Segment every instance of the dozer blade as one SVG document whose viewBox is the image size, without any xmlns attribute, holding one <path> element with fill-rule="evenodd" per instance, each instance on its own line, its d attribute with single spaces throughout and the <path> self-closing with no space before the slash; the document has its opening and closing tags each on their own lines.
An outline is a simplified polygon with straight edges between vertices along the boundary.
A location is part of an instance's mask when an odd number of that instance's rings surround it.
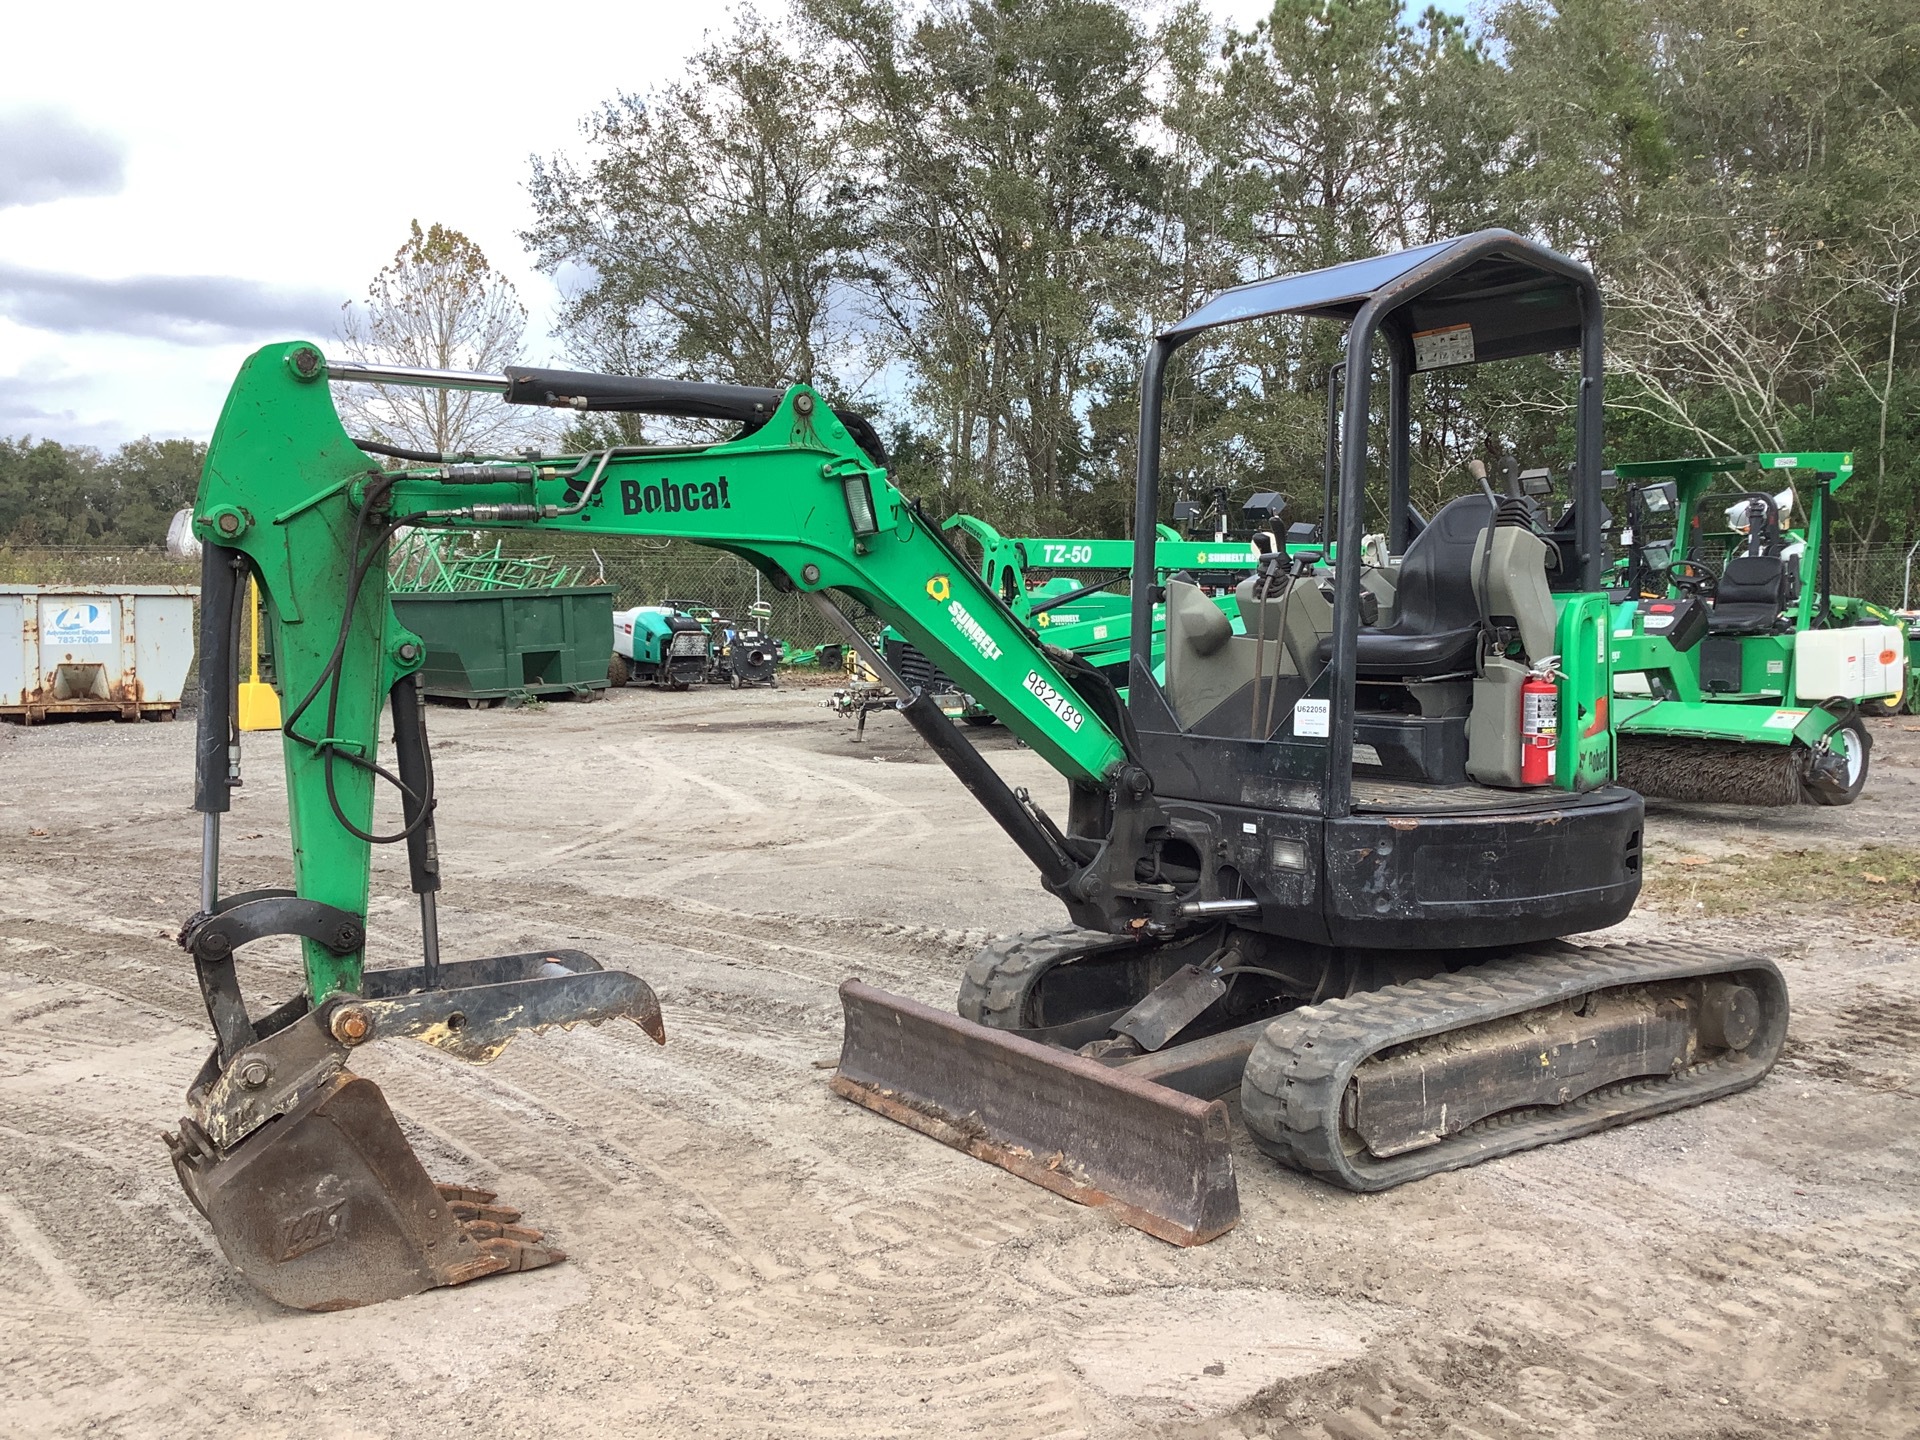
<svg viewBox="0 0 1920 1440">
<path fill-rule="evenodd" d="M 1174 1245 L 1201 1245 L 1231 1229 L 1240 1217 L 1225 1104 L 1196 1098 L 1084 1058 L 849 980 L 839 988 L 845 1016 L 843 1051 L 831 1088 L 860 1105 L 1084 1205 L 1102 1206 L 1127 1223 Z"/>
<path fill-rule="evenodd" d="M 491 1192 L 433 1184 L 414 1154 L 377 1085 L 341 1072 L 290 1112 L 264 1125 L 230 1151 L 221 1152 L 190 1119 L 172 1141 L 178 1176 L 232 1264 L 268 1297 L 293 1308 L 328 1311 L 376 1303 L 502 1271 L 533 1269 L 565 1257 L 542 1243 L 540 1232 L 518 1226 L 519 1212 L 495 1205 Z"/>
</svg>

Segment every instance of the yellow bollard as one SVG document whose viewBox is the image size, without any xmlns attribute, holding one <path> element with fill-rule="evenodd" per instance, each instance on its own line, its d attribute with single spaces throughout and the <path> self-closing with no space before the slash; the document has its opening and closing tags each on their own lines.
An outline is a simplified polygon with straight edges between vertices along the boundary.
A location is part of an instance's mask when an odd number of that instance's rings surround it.
<svg viewBox="0 0 1920 1440">
<path fill-rule="evenodd" d="M 251 625 L 251 658 L 249 679 L 238 685 L 238 721 L 241 732 L 277 730 L 281 727 L 280 698 L 274 687 L 260 679 L 260 608 L 257 587 L 249 581 L 249 598 Z"/>
</svg>

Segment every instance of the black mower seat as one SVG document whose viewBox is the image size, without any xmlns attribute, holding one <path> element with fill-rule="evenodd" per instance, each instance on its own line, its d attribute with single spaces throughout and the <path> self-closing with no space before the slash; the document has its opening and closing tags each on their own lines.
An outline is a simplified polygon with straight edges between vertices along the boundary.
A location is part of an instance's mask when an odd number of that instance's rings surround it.
<svg viewBox="0 0 1920 1440">
<path fill-rule="evenodd" d="M 1360 629 L 1357 639 L 1357 674 L 1359 678 L 1383 680 L 1418 679 L 1473 670 L 1480 636 L 1480 616 L 1472 585 L 1472 557 L 1476 540 L 1492 519 L 1492 504 L 1483 494 L 1455 498 L 1439 509 L 1406 549 L 1398 574 L 1395 621 L 1390 626 Z M 1322 662 L 1332 653 L 1330 637 L 1317 647 Z"/>
<path fill-rule="evenodd" d="M 1729 559 L 1717 585 L 1709 616 L 1708 633 L 1724 635 L 1760 635 L 1774 632 L 1780 625 L 1780 613 L 1788 602 L 1790 574 L 1788 563 L 1778 555 L 1747 555 Z"/>
</svg>

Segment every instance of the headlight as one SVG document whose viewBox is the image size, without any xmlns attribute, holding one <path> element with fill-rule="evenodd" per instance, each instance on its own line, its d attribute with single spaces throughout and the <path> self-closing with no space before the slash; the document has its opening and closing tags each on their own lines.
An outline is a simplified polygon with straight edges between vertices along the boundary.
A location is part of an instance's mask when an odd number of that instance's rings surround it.
<svg viewBox="0 0 1920 1440">
<path fill-rule="evenodd" d="M 857 536 L 868 536 L 877 533 L 878 527 L 869 478 L 865 471 L 855 471 L 844 478 L 845 499 L 853 532 Z"/>
</svg>

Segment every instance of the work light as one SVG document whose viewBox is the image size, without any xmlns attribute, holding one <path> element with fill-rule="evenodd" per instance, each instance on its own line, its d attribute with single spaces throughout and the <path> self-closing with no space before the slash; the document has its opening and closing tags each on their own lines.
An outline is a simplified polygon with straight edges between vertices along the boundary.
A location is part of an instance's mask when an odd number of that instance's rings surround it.
<svg viewBox="0 0 1920 1440">
<path fill-rule="evenodd" d="M 857 536 L 874 535 L 879 530 L 868 474 L 857 469 L 843 478 L 846 503 L 853 532 Z"/>
</svg>

